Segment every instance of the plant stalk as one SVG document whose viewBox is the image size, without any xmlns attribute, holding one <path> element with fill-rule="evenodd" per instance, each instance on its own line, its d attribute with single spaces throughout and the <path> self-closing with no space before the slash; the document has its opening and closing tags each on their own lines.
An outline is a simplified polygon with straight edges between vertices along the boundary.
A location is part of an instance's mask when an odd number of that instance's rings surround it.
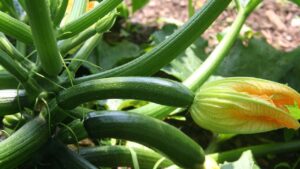
<svg viewBox="0 0 300 169">
<path fill-rule="evenodd" d="M 22 22 L 12 17 L 5 13 L 0 11 L 0 32 L 2 32 L 16 39 L 28 44 L 32 43 L 32 36 L 31 31 L 29 26 Z"/>
<path fill-rule="evenodd" d="M 40 59 L 42 68 L 47 74 L 51 76 L 55 76 L 59 74 L 62 68 L 62 59 L 59 52 L 57 47 L 56 40 L 53 29 L 53 24 L 50 17 L 50 13 L 49 8 L 47 5 L 46 0 L 25 0 L 27 11 L 29 18 L 33 36 L 34 43 L 36 47 L 39 59 Z"/>
<path fill-rule="evenodd" d="M 123 0 L 104 0 L 96 7 L 92 10 L 86 13 L 77 19 L 69 23 L 62 27 L 58 30 L 58 39 L 64 39 L 69 38 L 83 31 L 92 25 L 111 11 L 119 5 L 122 1 Z"/>
</svg>

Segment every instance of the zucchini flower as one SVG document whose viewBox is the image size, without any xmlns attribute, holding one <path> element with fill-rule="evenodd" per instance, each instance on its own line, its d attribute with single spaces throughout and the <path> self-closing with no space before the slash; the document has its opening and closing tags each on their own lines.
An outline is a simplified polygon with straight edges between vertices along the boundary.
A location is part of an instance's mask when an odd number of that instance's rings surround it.
<svg viewBox="0 0 300 169">
<path fill-rule="evenodd" d="M 271 81 L 254 78 L 244 77 L 237 77 L 233 78 L 227 78 L 206 83 L 197 91 L 193 105 L 191 107 L 191 114 L 193 119 L 199 126 L 217 133 L 249 134 L 269 131 L 282 128 L 298 129 L 300 126 L 298 120 L 290 113 L 286 107 L 297 104 L 300 105 L 300 94 L 291 88 L 285 85 Z"/>
</svg>

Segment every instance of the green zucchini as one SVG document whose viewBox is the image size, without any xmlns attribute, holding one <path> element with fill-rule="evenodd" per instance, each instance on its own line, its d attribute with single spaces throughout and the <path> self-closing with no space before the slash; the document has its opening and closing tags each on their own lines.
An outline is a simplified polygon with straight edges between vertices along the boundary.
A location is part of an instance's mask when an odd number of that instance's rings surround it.
<svg viewBox="0 0 300 169">
<path fill-rule="evenodd" d="M 67 147 L 60 142 L 56 140 L 52 140 L 50 147 L 52 151 L 50 153 L 52 156 L 52 158 L 56 159 L 59 163 L 63 169 L 99 169 L 96 167 L 88 161 L 76 153 L 72 151 Z"/>
<path fill-rule="evenodd" d="M 169 160 L 156 153 L 153 151 L 145 149 L 133 147 L 131 148 L 124 146 L 101 146 L 97 147 L 80 148 L 79 153 L 82 157 L 86 159 L 92 163 L 97 166 L 104 167 L 114 167 L 112 168 L 123 166 L 129 167 L 133 168 L 134 166 L 132 156 L 132 152 L 133 150 L 136 154 L 138 163 L 140 168 L 143 169 L 153 169 L 156 163 L 158 163 L 161 159 L 161 162 L 158 167 L 159 168 L 165 168 L 174 164 Z"/>
<path fill-rule="evenodd" d="M 204 153 L 201 147 L 186 135 L 176 128 L 168 124 L 150 117 L 135 113 L 124 112 L 120 111 L 102 111 L 96 112 L 89 113 L 88 118 L 84 121 L 84 125 L 90 137 L 95 139 L 108 138 L 124 139 L 140 143 L 153 149 L 164 154 L 167 158 L 171 160 L 177 165 L 184 168 L 195 169 L 200 169 L 204 161 L 205 157 Z"/>
<path fill-rule="evenodd" d="M 25 94 L 25 91 L 23 90 L 18 90 L 20 91 L 13 89 L 7 89 L 5 90 L 0 90 L 0 117 L 9 114 L 13 114 L 19 112 L 24 106 L 28 106 L 30 105 Z"/>
<path fill-rule="evenodd" d="M 132 61 L 118 67 L 95 74 L 87 76 L 82 77 L 75 80 L 74 83 L 80 83 L 94 79 L 109 77 L 126 76 L 146 76 L 151 75 L 157 72 L 164 66 L 168 64 L 182 52 L 200 36 L 211 24 L 221 13 L 228 5 L 232 0 L 209 0 L 190 20 L 177 31 L 149 52 Z"/>
<path fill-rule="evenodd" d="M 180 107 L 185 107 L 189 106 L 193 102 L 194 94 L 188 89 L 184 86 L 177 82 L 165 79 L 160 78 L 144 77 L 114 77 L 112 78 L 107 78 L 85 82 L 74 86 L 67 89 L 58 94 L 57 98 L 57 102 L 60 107 L 64 109 L 72 109 L 79 105 L 88 101 L 103 99 L 111 99 L 115 98 L 126 99 L 137 99 L 144 100 L 166 105 Z"/>
<path fill-rule="evenodd" d="M 18 130 L 12 135 L 0 143 L 0 168 L 3 169 L 12 169 L 16 168 L 21 164 L 23 163 L 32 157 L 35 152 L 37 152 L 40 147 L 47 142 L 49 135 L 48 131 L 48 127 L 44 119 L 40 117 L 36 117 L 36 118 L 27 123 Z"/>
</svg>

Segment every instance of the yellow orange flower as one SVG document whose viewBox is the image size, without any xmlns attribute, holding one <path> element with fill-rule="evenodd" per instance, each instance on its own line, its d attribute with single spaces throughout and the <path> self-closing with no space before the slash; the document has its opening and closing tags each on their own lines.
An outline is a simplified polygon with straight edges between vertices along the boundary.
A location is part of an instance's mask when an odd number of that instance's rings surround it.
<svg viewBox="0 0 300 169">
<path fill-rule="evenodd" d="M 291 115 L 285 106 L 297 103 L 300 105 L 300 94 L 286 85 L 266 80 L 244 77 L 237 77 L 235 78 L 228 78 L 206 83 L 200 89 L 197 93 L 193 104 L 191 107 L 191 113 L 192 117 L 197 124 L 209 130 L 219 133 L 234 133 L 238 134 L 257 133 L 283 128 L 299 129 L 300 125 L 299 122 Z"/>
</svg>

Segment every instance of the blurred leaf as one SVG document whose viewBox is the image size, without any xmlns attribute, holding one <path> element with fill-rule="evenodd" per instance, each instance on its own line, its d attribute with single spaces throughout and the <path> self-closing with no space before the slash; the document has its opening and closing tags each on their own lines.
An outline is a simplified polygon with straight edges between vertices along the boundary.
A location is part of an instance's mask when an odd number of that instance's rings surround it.
<svg viewBox="0 0 300 169">
<path fill-rule="evenodd" d="M 218 69 L 216 74 L 223 76 L 247 76 L 267 79 L 269 80 L 278 81 L 292 68 L 295 61 L 297 55 L 296 51 L 286 53 L 275 49 L 268 44 L 262 39 L 252 39 L 248 41 L 248 45 L 244 45 L 241 40 L 238 40 L 227 57 L 225 58 L 223 62 Z"/>
<path fill-rule="evenodd" d="M 184 80 L 191 74 L 200 66 L 202 62 L 200 58 L 201 57 L 205 57 L 206 55 L 204 50 L 207 45 L 208 45 L 207 41 L 206 41 L 201 38 L 199 38 L 189 47 L 168 65 L 162 68 L 162 72 L 163 71 L 168 74 L 173 76 L 182 81 Z M 152 39 L 155 45 L 159 44 L 175 31 L 177 29 L 177 25 L 169 24 L 164 26 L 161 30 L 157 31 L 152 35 Z"/>
<path fill-rule="evenodd" d="M 104 70 L 100 70 L 89 64 L 84 64 L 84 66 L 88 68 L 92 73 L 94 73 L 112 68 L 125 63 L 129 61 L 138 57 L 141 53 L 142 52 L 139 46 L 135 44 L 125 40 L 121 41 L 121 42 L 114 45 L 111 45 L 104 41 L 101 41 L 96 49 L 92 55 L 89 59 L 89 61 L 101 67 Z"/>
<path fill-rule="evenodd" d="M 300 0 L 289 0 L 291 1 L 298 5 L 300 8 Z"/>
<path fill-rule="evenodd" d="M 135 12 L 140 9 L 144 7 L 149 1 L 150 0 L 132 0 L 132 11 Z"/>
<path fill-rule="evenodd" d="M 237 161 L 228 163 L 229 162 L 226 162 L 220 166 L 221 168 L 219 169 L 258 169 L 260 168 L 256 165 L 251 151 L 249 150 L 250 151 L 245 151 Z"/>
</svg>

